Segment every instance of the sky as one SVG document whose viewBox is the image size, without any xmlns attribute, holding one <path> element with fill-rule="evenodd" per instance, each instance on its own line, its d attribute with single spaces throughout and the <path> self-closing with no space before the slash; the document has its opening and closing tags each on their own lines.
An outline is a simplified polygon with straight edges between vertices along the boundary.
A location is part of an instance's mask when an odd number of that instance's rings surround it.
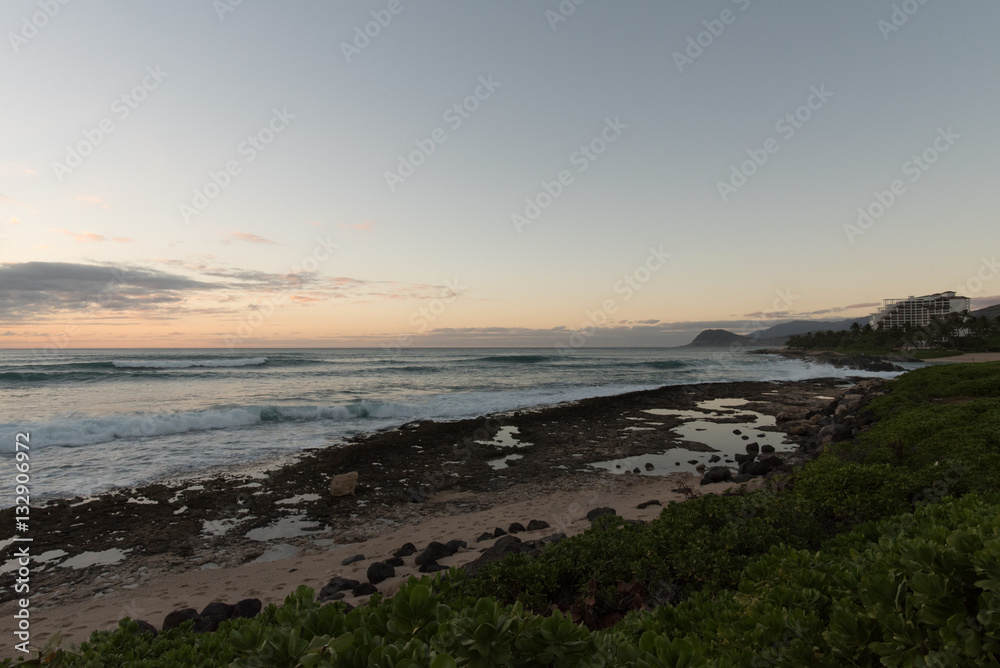
<svg viewBox="0 0 1000 668">
<path fill-rule="evenodd" d="M 726 0 L 690 2 L 543 0 L 537 2 L 180 0 L 168 3 L 101 0 L 4 0 L 0 16 L 0 348 L 203 347 L 644 346 L 682 345 L 710 326 L 745 332 L 790 319 L 837 320 L 868 315 L 885 299 L 955 290 L 981 307 L 1000 302 L 998 211 L 1000 4 L 987 2 Z"/>
</svg>

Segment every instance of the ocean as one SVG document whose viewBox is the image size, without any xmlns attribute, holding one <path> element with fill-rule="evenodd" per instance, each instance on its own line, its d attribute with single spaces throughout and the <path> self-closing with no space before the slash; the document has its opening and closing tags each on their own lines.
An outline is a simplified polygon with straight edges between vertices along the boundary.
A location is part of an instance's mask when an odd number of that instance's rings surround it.
<svg viewBox="0 0 1000 668">
<path fill-rule="evenodd" d="M 256 461 L 280 458 L 306 448 L 335 446 L 354 434 L 394 427 L 418 419 L 452 420 L 496 412 L 678 384 L 754 380 L 792 380 L 836 376 L 893 376 L 897 374 L 841 370 L 770 355 L 753 355 L 726 349 L 580 349 L 564 356 L 553 349 L 462 349 L 408 349 L 394 354 L 381 349 L 139 350 L 0 350 L 0 456 L 13 457 L 16 433 L 29 432 L 32 499 L 66 498 L 224 467 L 239 467 Z M 0 486 L 0 507 L 13 505 L 13 484 Z"/>
</svg>

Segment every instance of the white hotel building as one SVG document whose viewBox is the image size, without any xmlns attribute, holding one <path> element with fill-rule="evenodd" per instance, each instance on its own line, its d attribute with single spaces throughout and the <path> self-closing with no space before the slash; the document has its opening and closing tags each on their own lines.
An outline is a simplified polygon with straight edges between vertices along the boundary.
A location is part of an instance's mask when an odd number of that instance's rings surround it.
<svg viewBox="0 0 1000 668">
<path fill-rule="evenodd" d="M 936 318 L 944 318 L 953 313 L 959 313 L 971 310 L 971 298 L 956 296 L 956 292 L 950 291 L 919 297 L 911 296 L 905 299 L 883 299 L 883 306 L 871 317 L 870 324 L 872 328 L 884 328 L 901 327 L 906 324 L 917 326 L 927 326 Z"/>
</svg>

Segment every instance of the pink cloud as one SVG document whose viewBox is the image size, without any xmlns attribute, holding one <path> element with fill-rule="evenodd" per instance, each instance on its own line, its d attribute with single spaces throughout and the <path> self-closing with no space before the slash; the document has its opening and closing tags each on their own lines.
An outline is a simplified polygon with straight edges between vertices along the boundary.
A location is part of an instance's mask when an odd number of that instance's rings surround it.
<svg viewBox="0 0 1000 668">
<path fill-rule="evenodd" d="M 74 237 L 74 240 L 79 243 L 107 241 L 107 238 L 101 235 L 89 232 L 76 233 L 65 229 L 57 229 L 56 232 Z"/>
<path fill-rule="evenodd" d="M 225 243 L 235 240 L 248 242 L 258 244 L 265 244 L 278 245 L 278 243 L 255 234 L 241 232 L 232 232 L 224 242 Z"/>
</svg>

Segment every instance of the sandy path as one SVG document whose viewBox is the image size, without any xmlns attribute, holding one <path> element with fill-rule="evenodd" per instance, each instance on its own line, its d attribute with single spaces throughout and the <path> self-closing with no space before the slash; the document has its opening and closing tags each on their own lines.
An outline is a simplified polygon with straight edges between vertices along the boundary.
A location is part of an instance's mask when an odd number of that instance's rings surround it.
<svg viewBox="0 0 1000 668">
<path fill-rule="evenodd" d="M 159 628 L 167 613 L 190 606 L 199 610 L 212 601 L 234 602 L 247 597 L 259 597 L 264 604 L 282 602 L 285 596 L 303 583 L 318 591 L 336 574 L 364 582 L 369 564 L 388 557 L 403 544 L 413 542 L 420 550 L 430 541 L 466 540 L 470 547 L 439 563 L 450 567 L 472 561 L 494 541 L 475 542 L 481 533 L 516 522 L 526 525 L 532 518 L 546 521 L 552 526 L 543 530 L 517 534 L 523 540 L 531 540 L 562 531 L 571 536 L 591 526 L 585 515 L 592 507 L 611 506 L 624 518 L 649 521 L 657 516 L 662 508 L 654 506 L 639 511 L 635 505 L 654 498 L 663 504 L 684 499 L 682 494 L 672 491 L 681 481 L 692 485 L 696 493 L 718 493 L 732 485 L 722 484 L 700 487 L 697 478 L 683 473 L 667 476 L 602 475 L 592 487 L 531 495 L 530 488 L 516 489 L 507 497 L 521 500 L 500 503 L 485 511 L 461 513 L 448 508 L 449 501 L 459 501 L 468 494 L 454 494 L 428 500 L 441 509 L 433 516 L 359 543 L 319 549 L 290 559 L 219 569 L 154 573 L 132 589 L 111 584 L 99 598 L 73 602 L 32 601 L 32 647 L 41 647 L 52 633 L 62 629 L 65 643 L 77 644 L 88 638 L 91 631 L 116 628 L 119 618 L 144 619 Z M 396 577 L 379 584 L 379 591 L 391 595 L 408 576 L 418 574 L 413 555 L 406 558 Z M 343 567 L 342 559 L 361 552 L 367 560 Z M 13 614 L 12 602 L 0 606 L 0 615 Z"/>
</svg>

